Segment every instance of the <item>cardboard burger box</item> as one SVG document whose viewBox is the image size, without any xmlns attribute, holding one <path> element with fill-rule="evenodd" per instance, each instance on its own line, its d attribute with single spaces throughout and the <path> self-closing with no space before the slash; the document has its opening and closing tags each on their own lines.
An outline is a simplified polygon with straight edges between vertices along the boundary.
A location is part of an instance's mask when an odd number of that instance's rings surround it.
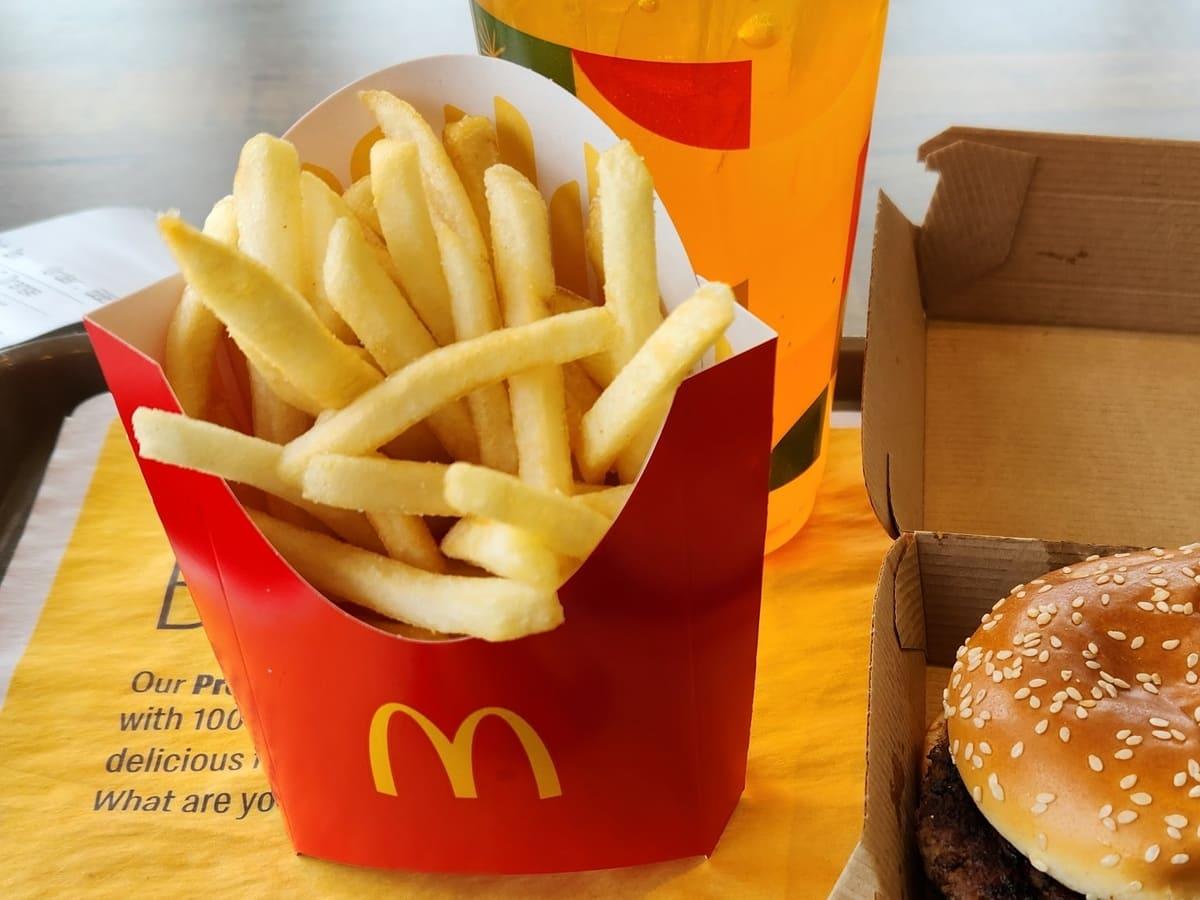
<svg viewBox="0 0 1200 900">
<path fill-rule="evenodd" d="M 894 898 L 923 896 L 922 866 L 915 847 L 915 814 L 926 727 L 937 715 L 955 651 L 1010 587 L 1086 557 L 1131 547 L 1180 546 L 1200 537 L 1200 469 L 1195 460 L 1200 424 L 1200 144 L 952 128 L 923 145 L 919 156 L 940 178 L 923 223 L 916 227 L 881 194 L 873 255 L 863 401 L 863 464 L 868 492 L 877 517 L 897 539 L 884 561 L 874 600 L 870 667 L 866 793 L 862 837 L 831 896 Z"/>
<path fill-rule="evenodd" d="M 630 500 L 599 547 L 559 592 L 567 620 L 554 631 L 504 643 L 467 639 L 422 642 L 382 631 L 354 617 L 310 586 L 267 543 L 223 481 L 208 475 L 138 460 L 215 652 L 259 751 L 295 849 L 302 853 L 353 864 L 431 871 L 514 873 L 606 868 L 711 853 L 744 788 L 760 606 L 775 339 L 767 328 L 740 309 L 727 335 L 733 356 L 705 364 L 683 383 Z M 345 187 L 374 122 L 356 96 L 362 88 L 387 89 L 411 102 L 439 132 L 451 108 L 490 115 L 499 96 L 521 112 L 534 141 L 540 187 L 548 197 L 564 184 L 572 193 L 586 183 L 585 143 L 603 151 L 617 137 L 583 104 L 543 76 L 496 59 L 463 56 L 421 59 L 375 73 L 327 98 L 287 132 L 304 162 Z M 177 276 L 97 311 L 86 324 L 131 442 L 130 416 L 140 406 L 179 410 L 161 369 L 165 331 L 183 287 Z M 675 229 L 658 202 L 656 240 L 661 291 L 668 309 L 687 299 L 698 283 Z"/>
</svg>

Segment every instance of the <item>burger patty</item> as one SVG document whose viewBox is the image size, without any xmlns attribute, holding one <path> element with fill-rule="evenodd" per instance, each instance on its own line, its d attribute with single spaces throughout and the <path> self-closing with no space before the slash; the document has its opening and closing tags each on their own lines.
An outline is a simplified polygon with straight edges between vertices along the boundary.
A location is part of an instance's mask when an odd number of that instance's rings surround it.
<svg viewBox="0 0 1200 900">
<path fill-rule="evenodd" d="M 950 755 L 948 736 L 943 723 L 928 757 L 928 763 L 922 780 L 918 814 L 918 843 L 929 882 L 948 900 L 1082 900 L 1082 895 L 1068 889 L 1035 868 L 987 822 L 969 794 Z"/>
</svg>

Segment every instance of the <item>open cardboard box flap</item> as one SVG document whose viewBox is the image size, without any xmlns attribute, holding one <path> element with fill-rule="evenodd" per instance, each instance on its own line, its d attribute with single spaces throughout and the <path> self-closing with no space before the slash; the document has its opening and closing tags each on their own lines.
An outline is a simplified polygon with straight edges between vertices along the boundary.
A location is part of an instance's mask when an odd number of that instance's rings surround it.
<svg viewBox="0 0 1200 900">
<path fill-rule="evenodd" d="M 922 226 L 913 226 L 885 195 L 880 198 L 873 262 L 864 389 L 864 469 L 869 494 L 880 521 L 892 532 L 920 530 L 1019 536 L 1125 545 L 1182 544 L 1200 534 L 1200 481 L 1191 477 L 1194 448 L 1200 441 L 1195 375 L 1200 364 L 1200 144 L 981 130 L 955 127 L 924 144 L 920 157 L 941 177 Z"/>
</svg>

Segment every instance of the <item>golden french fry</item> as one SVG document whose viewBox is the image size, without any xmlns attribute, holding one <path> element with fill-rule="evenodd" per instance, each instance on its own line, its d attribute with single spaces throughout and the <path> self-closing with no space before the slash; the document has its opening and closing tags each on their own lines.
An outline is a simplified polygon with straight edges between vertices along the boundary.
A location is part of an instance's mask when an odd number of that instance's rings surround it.
<svg viewBox="0 0 1200 900">
<path fill-rule="evenodd" d="M 599 397 L 600 390 L 590 378 L 579 362 L 565 364 L 562 369 L 564 382 L 566 403 L 566 416 L 571 450 L 576 456 L 580 451 L 581 432 L 580 431 L 582 418 Z"/>
<path fill-rule="evenodd" d="M 338 409 L 381 380 L 379 373 L 330 333 L 304 298 L 246 255 L 201 234 L 175 217 L 165 215 L 159 218 L 160 231 L 184 273 L 205 304 L 221 319 L 242 347 L 251 346 L 277 367 L 285 379 L 323 409 Z"/>
<path fill-rule="evenodd" d="M 324 593 L 339 597 L 381 614 L 421 627 L 449 634 L 465 634 L 492 641 L 508 640 L 552 629 L 562 622 L 562 609 L 555 592 L 500 578 L 477 578 L 430 573 L 280 521 L 260 512 L 249 513 L 267 539 L 299 574 Z"/>
<path fill-rule="evenodd" d="M 674 310 L 618 374 L 583 418 L 581 425 L 582 451 L 578 459 L 585 480 L 598 480 L 610 467 L 620 451 L 643 429 L 650 425 L 653 414 L 733 320 L 735 300 L 729 286 L 711 281 L 697 290 L 695 294 Z"/>
<path fill-rule="evenodd" d="M 562 560 L 528 531 L 502 522 L 464 517 L 454 525 L 442 540 L 442 551 L 448 557 L 470 563 L 496 575 L 550 590 L 556 589 L 562 582 Z"/>
<path fill-rule="evenodd" d="M 382 228 L 375 207 L 370 174 L 362 177 L 349 186 L 342 195 L 343 199 L 361 223 L 377 236 L 382 236 Z"/>
<path fill-rule="evenodd" d="M 426 197 L 436 218 L 444 222 L 459 235 L 469 250 L 485 259 L 488 255 L 479 225 L 464 187 L 456 172 L 444 147 L 429 125 L 411 105 L 390 93 L 382 91 L 364 91 L 359 96 L 375 116 L 386 137 L 401 141 L 412 141 L 417 147 Z"/>
<path fill-rule="evenodd" d="M 221 323 L 200 300 L 192 287 L 186 285 L 168 328 L 164 353 L 164 372 L 185 413 L 196 417 L 207 418 L 213 402 L 212 382 L 215 356 L 219 347 L 222 329 Z M 204 233 L 227 244 L 237 245 L 237 228 L 233 196 L 226 196 L 215 204 L 204 222 Z"/>
<path fill-rule="evenodd" d="M 620 481 L 626 484 L 632 483 L 637 479 L 646 460 L 649 455 L 670 408 L 673 395 L 668 395 L 660 400 L 656 407 L 647 415 L 647 425 L 643 427 L 619 453 L 616 462 L 616 468 Z"/>
<path fill-rule="evenodd" d="M 548 204 L 553 264 L 557 281 L 578 292 L 585 293 L 589 292 L 583 218 L 579 184 L 575 181 L 568 181 L 558 186 L 552 195 Z"/>
<path fill-rule="evenodd" d="M 245 254 L 261 264 L 279 280 L 293 290 L 302 291 L 304 287 L 302 208 L 299 159 L 294 146 L 288 142 L 267 134 L 259 134 L 247 141 L 242 149 L 234 179 L 234 195 L 238 234 L 238 247 Z"/>
<path fill-rule="evenodd" d="M 142 407 L 133 412 L 132 422 L 142 458 L 203 472 L 258 489 L 308 513 L 348 541 L 372 549 L 382 549 L 382 545 L 365 518 L 361 514 L 319 506 L 306 500 L 296 486 L 278 477 L 278 468 L 282 446 L 211 423 L 164 411 Z"/>
<path fill-rule="evenodd" d="M 323 411 L 320 405 L 290 384 L 279 369 L 268 359 L 261 354 L 251 345 L 242 346 L 234 338 L 234 342 L 244 355 L 256 377 L 264 383 L 271 393 L 285 404 L 312 417 L 319 415 Z M 305 429 L 312 423 L 306 420 Z"/>
<path fill-rule="evenodd" d="M 662 320 L 656 264 L 653 184 L 648 169 L 628 141 L 623 141 L 601 154 L 597 167 L 605 298 L 618 324 L 621 339 L 614 353 L 614 364 L 619 367 L 627 363 Z"/>
<path fill-rule="evenodd" d="M 465 463 L 454 463 L 448 469 L 445 476 L 445 493 L 447 501 L 461 514 L 499 521 L 528 530 L 550 549 L 575 558 L 585 558 L 601 539 L 609 526 L 609 521 L 603 515 L 555 491 L 536 487 L 508 474 Z"/>
<path fill-rule="evenodd" d="M 513 167 L 536 185 L 538 181 L 536 160 L 532 132 L 526 120 L 518 108 L 502 97 L 496 96 L 493 105 L 500 158 L 501 162 Z"/>
<path fill-rule="evenodd" d="M 554 293 L 548 298 L 547 303 L 549 310 L 552 314 L 558 314 L 594 308 L 597 304 L 561 285 L 556 287 Z"/>
<path fill-rule="evenodd" d="M 612 520 L 617 517 L 632 493 L 633 485 L 622 485 L 614 487 L 607 487 L 579 494 L 572 498 L 573 502 L 580 503 Z"/>
<path fill-rule="evenodd" d="M 559 285 L 547 303 L 552 314 L 595 308 L 595 303 Z M 579 361 L 593 382 L 602 387 L 608 386 L 615 374 L 611 354 L 598 354 Z"/>
<path fill-rule="evenodd" d="M 335 454 L 322 454 L 312 458 L 304 470 L 302 481 L 303 496 L 311 501 L 341 508 L 373 512 L 394 512 L 422 516 L 452 516 L 457 514 L 444 497 L 444 480 L 447 466 L 443 464 Z"/>
<path fill-rule="evenodd" d="M 462 341 L 489 333 L 500 328 L 500 314 L 494 291 L 492 274 L 485 260 L 468 251 L 456 234 L 444 223 L 434 222 L 444 272 L 450 293 L 452 313 L 458 338 Z M 507 387 L 502 383 L 484 386 L 468 395 L 467 400 L 479 441 L 480 461 L 490 467 L 516 474 L 518 467 L 517 454 Z"/>
<path fill-rule="evenodd" d="M 434 339 L 410 306 L 404 295 L 379 266 L 361 234 L 361 227 L 351 219 L 343 218 L 334 225 L 330 233 L 325 270 L 326 293 L 333 306 L 361 339 L 365 347 L 389 375 L 437 348 Z M 455 400 L 430 414 L 429 425 L 447 451 L 456 459 L 472 461 L 479 459 L 479 449 L 470 412 L 464 403 Z"/>
<path fill-rule="evenodd" d="M 439 261 L 438 246 L 422 181 L 419 154 L 415 143 L 384 139 L 375 143 L 371 150 L 371 182 L 376 208 L 388 251 L 400 276 L 406 296 L 438 344 L 444 345 L 455 341 L 449 294 Z"/>
<path fill-rule="evenodd" d="M 447 124 L 443 131 L 443 142 L 448 155 L 465 189 L 481 231 L 485 248 L 491 246 L 489 214 L 484 186 L 484 171 L 499 162 L 499 154 L 496 131 L 491 121 L 483 116 L 466 116 Z"/>
<path fill-rule="evenodd" d="M 595 274 L 597 281 L 603 284 L 604 280 L 602 221 L 599 196 L 594 196 L 590 201 L 587 214 L 584 239 L 587 258 Z"/>
<path fill-rule="evenodd" d="M 418 516 L 388 513 L 366 512 L 366 518 L 375 531 L 391 558 L 426 571 L 442 573 L 446 571 L 446 561 L 423 519 Z"/>
<path fill-rule="evenodd" d="M 296 292 L 304 289 L 304 256 L 299 158 L 293 145 L 267 134 L 258 134 L 245 143 L 240 154 L 233 188 L 238 234 L 238 247 L 245 256 L 260 263 L 277 281 Z M 306 430 L 310 423 L 309 416 L 285 403 L 271 391 L 267 377 L 250 366 L 251 411 L 255 434 L 272 441 L 286 442 Z M 287 514 L 273 503 L 272 511 L 282 515 Z"/>
<path fill-rule="evenodd" d="M 495 165 L 484 174 L 493 238 L 493 258 L 504 321 L 510 328 L 538 321 L 548 314 L 547 301 L 555 292 L 547 208 L 544 199 L 530 181 L 510 166 Z M 518 470 L 522 479 L 534 485 L 569 493 L 573 482 L 562 371 L 554 366 L 518 373 L 509 379 L 509 392 L 518 457 Z"/>
<path fill-rule="evenodd" d="M 286 476 L 299 478 L 309 459 L 318 453 L 335 452 L 360 455 L 379 448 L 440 407 L 483 386 L 501 381 L 514 373 L 545 365 L 558 364 L 610 348 L 615 332 L 611 317 L 603 307 L 549 318 L 526 326 L 494 332 L 434 350 L 388 377 L 382 384 L 366 393 L 292 442 L 285 450 L 281 465 Z"/>
<path fill-rule="evenodd" d="M 354 217 L 346 202 L 321 179 L 309 171 L 302 171 L 300 177 L 305 248 L 305 266 L 304 293 L 311 302 L 320 319 L 340 340 L 349 341 L 354 337 L 351 330 L 331 306 L 326 296 L 323 273 L 330 230 L 340 217 Z"/>
</svg>

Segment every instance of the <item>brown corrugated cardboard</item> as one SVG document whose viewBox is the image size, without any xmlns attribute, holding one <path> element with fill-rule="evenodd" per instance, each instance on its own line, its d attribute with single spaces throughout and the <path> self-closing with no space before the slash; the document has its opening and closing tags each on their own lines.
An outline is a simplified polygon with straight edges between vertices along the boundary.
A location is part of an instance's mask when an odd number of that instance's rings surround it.
<svg viewBox="0 0 1200 900">
<path fill-rule="evenodd" d="M 884 195 L 880 199 L 873 256 L 863 403 L 863 467 L 871 501 L 883 525 L 899 538 L 883 564 L 874 603 L 863 837 L 832 896 L 891 898 L 922 896 L 921 865 L 914 848 L 914 818 L 924 733 L 939 709 L 946 668 L 983 613 L 1015 584 L 1090 555 L 1135 546 L 1183 544 L 1200 536 L 1200 488 L 1191 459 L 1200 440 L 1200 397 L 1194 388 L 1200 371 L 1200 145 L 953 128 L 923 145 L 920 156 L 941 178 L 922 227 L 913 226 Z"/>
</svg>

